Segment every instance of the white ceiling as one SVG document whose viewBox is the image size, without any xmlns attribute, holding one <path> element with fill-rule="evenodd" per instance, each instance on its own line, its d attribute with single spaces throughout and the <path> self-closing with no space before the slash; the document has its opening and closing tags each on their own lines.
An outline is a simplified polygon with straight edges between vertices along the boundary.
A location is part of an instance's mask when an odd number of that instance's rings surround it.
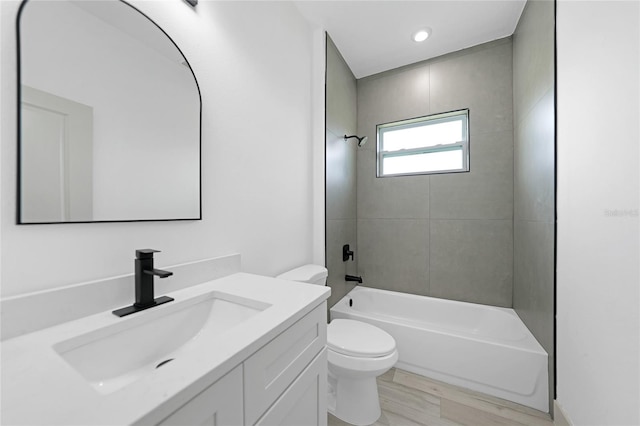
<svg viewBox="0 0 640 426">
<path fill-rule="evenodd" d="M 308 19 L 326 30 L 338 48 L 356 77 L 360 78 L 511 35 L 514 31 L 525 4 L 527 0 L 433 0 L 411 1 L 396 0 L 374 1 L 365 0 L 359 1 L 301 1 L 294 2 L 302 14 Z M 433 33 L 424 43 L 415 43 L 411 37 L 414 32 L 423 27 L 430 27 Z"/>
</svg>

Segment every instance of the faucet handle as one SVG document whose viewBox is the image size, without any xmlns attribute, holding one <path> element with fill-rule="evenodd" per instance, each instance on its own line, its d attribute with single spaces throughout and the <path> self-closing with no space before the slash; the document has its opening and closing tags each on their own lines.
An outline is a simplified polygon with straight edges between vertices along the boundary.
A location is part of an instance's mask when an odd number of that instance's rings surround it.
<svg viewBox="0 0 640 426">
<path fill-rule="evenodd" d="M 136 258 L 139 259 L 153 259 L 153 253 L 161 252 L 159 250 L 151 249 L 139 249 L 137 250 L 136 251 Z"/>
</svg>

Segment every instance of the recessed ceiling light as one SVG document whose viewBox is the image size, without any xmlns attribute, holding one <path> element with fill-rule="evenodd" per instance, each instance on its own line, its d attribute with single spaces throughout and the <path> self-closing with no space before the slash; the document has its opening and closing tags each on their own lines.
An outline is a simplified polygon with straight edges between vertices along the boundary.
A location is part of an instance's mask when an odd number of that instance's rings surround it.
<svg viewBox="0 0 640 426">
<path fill-rule="evenodd" d="M 424 28 L 419 30 L 413 34 L 412 39 L 416 42 L 422 42 L 426 40 L 430 35 L 431 33 L 431 29 L 429 28 Z"/>
</svg>

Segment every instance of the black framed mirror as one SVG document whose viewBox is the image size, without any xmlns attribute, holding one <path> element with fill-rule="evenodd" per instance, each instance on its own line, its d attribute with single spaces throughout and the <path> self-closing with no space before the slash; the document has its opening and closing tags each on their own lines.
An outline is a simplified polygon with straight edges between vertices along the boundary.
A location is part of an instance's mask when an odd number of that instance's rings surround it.
<svg viewBox="0 0 640 426">
<path fill-rule="evenodd" d="M 180 220 L 201 220 L 201 95 L 194 72 L 175 42 L 154 22 L 139 10 L 122 0 L 23 0 L 17 19 L 18 53 L 18 183 L 17 224 L 26 224 Z"/>
</svg>

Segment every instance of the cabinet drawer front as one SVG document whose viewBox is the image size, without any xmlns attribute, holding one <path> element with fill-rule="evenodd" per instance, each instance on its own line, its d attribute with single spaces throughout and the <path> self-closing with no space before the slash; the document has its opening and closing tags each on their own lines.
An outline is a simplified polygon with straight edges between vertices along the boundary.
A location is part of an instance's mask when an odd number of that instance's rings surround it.
<svg viewBox="0 0 640 426">
<path fill-rule="evenodd" d="M 243 425 L 242 368 L 241 364 L 203 391 L 160 423 L 161 426 L 208 425 L 208 426 Z"/>
<path fill-rule="evenodd" d="M 244 366 L 245 424 L 253 424 L 285 390 L 324 347 L 326 343 L 326 303 L 323 303 L 307 315 L 283 332 L 245 361 Z"/>
<path fill-rule="evenodd" d="M 325 348 L 312 362 L 256 424 L 262 426 L 321 426 L 327 424 L 327 411 L 326 407 L 327 389 L 327 349 Z"/>
</svg>

